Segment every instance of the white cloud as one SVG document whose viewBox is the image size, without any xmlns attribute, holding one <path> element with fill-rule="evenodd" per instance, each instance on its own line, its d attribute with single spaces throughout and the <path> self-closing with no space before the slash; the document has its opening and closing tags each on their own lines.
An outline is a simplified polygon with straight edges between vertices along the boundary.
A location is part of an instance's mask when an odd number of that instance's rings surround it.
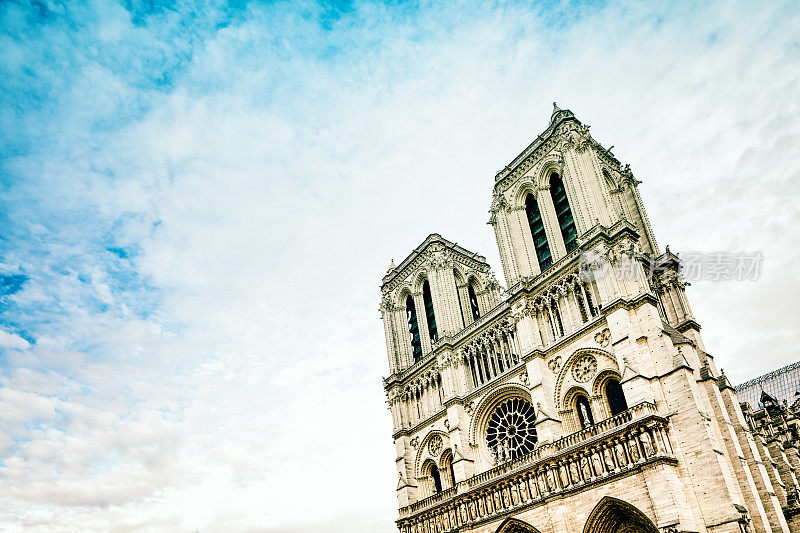
<svg viewBox="0 0 800 533">
<path fill-rule="evenodd" d="M 0 329 L 0 347 L 8 349 L 25 350 L 30 347 L 30 343 L 26 340 L 18 335 Z"/>
</svg>

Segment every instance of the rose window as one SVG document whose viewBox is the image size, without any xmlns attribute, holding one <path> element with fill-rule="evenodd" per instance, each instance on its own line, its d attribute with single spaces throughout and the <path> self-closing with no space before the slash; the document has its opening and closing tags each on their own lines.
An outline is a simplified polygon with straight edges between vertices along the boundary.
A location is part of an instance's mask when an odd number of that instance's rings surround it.
<svg viewBox="0 0 800 533">
<path fill-rule="evenodd" d="M 487 443 L 497 463 L 503 462 L 521 456 L 530 452 L 534 449 L 537 438 L 535 426 L 536 415 L 533 406 L 527 401 L 521 398 L 512 398 L 501 403 L 495 410 L 489 419 L 487 433 Z"/>
<path fill-rule="evenodd" d="M 595 357 L 589 354 L 587 354 L 577 360 L 573 368 L 573 378 L 579 382 L 587 382 L 593 377 L 597 369 L 597 361 Z"/>
<path fill-rule="evenodd" d="M 438 457 L 442 450 L 443 446 L 443 441 L 441 435 L 434 435 L 431 440 L 429 444 L 429 453 L 434 457 Z"/>
</svg>

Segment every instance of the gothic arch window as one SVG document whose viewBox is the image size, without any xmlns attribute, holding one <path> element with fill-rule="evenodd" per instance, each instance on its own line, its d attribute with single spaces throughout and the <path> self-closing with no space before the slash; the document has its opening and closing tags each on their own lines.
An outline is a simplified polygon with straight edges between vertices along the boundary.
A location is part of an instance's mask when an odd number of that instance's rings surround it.
<svg viewBox="0 0 800 533">
<path fill-rule="evenodd" d="M 466 327 L 466 318 L 464 305 L 462 299 L 462 295 L 463 279 L 461 275 L 458 270 L 454 268 L 453 273 L 456 285 L 456 294 L 458 301 L 460 313 L 459 314 L 459 319 L 458 321 L 461 327 Z"/>
<path fill-rule="evenodd" d="M 558 174 L 554 172 L 550 177 L 550 192 L 567 254 L 577 247 L 577 232 L 572 213 L 567 196 L 563 181 Z"/>
<path fill-rule="evenodd" d="M 610 408 L 611 416 L 615 416 L 627 410 L 628 406 L 620 382 L 616 379 L 609 379 L 605 385 L 605 394 Z"/>
<path fill-rule="evenodd" d="M 527 195 L 525 202 L 528 221 L 539 265 L 541 271 L 545 270 L 552 265 L 552 257 L 546 235 L 540 210 L 534 194 L 531 193 Z"/>
<path fill-rule="evenodd" d="M 468 286 L 468 294 L 471 311 L 473 319 L 476 320 L 480 318 L 480 312 L 477 298 L 474 286 L 474 284 L 471 280 Z"/>
<path fill-rule="evenodd" d="M 411 295 L 409 295 L 406 300 L 406 310 L 409 332 L 409 336 L 412 348 L 412 354 L 414 362 L 416 362 L 420 360 L 422 356 L 422 349 L 417 316 L 413 299 Z"/>
<path fill-rule="evenodd" d="M 597 316 L 597 310 L 594 305 L 590 292 L 591 292 L 591 287 L 580 281 L 576 281 L 570 286 L 573 290 L 582 322 L 586 322 L 591 318 Z"/>
<path fill-rule="evenodd" d="M 590 514 L 582 533 L 617 533 L 621 532 L 650 533 L 658 533 L 658 530 L 650 519 L 641 511 L 632 505 L 616 498 L 605 496 L 597 505 Z"/>
<path fill-rule="evenodd" d="M 432 342 L 438 340 L 437 328 L 433 304 L 429 282 L 426 279 L 423 285 L 423 299 L 425 310 L 429 336 Z"/>
<path fill-rule="evenodd" d="M 531 525 L 514 518 L 508 518 L 501 524 L 495 533 L 539 533 L 539 530 Z"/>
<path fill-rule="evenodd" d="M 442 479 L 442 475 L 434 460 L 431 457 L 424 462 L 420 472 L 420 487 L 423 497 L 429 497 L 441 492 L 443 490 Z"/>
<path fill-rule="evenodd" d="M 585 395 L 580 394 L 576 396 L 575 403 L 575 407 L 581 429 L 587 428 L 594 424 L 594 421 L 589 400 Z"/>
<path fill-rule="evenodd" d="M 590 313 L 592 317 L 598 316 L 598 310 L 594 303 L 592 295 L 593 290 L 595 290 L 595 281 L 590 281 L 587 285 L 583 285 L 583 292 L 582 292 L 585 296 Z"/>
<path fill-rule="evenodd" d="M 558 302 L 554 300 L 553 307 L 552 305 L 553 314 L 555 321 L 555 329 L 554 333 L 558 336 L 563 336 L 565 332 L 558 304 Z"/>
<path fill-rule="evenodd" d="M 489 418 L 487 432 L 487 444 L 495 458 L 497 463 L 508 461 L 529 453 L 533 450 L 538 439 L 535 427 L 536 415 L 534 408 L 526 399 L 519 397 L 513 397 L 502 402 L 497 406 Z"/>
<path fill-rule="evenodd" d="M 442 458 L 440 461 L 441 466 L 440 471 L 440 475 L 444 478 L 443 488 L 449 489 L 455 486 L 455 479 L 452 454 L 449 449 L 442 453 Z"/>
<path fill-rule="evenodd" d="M 430 475 L 433 483 L 433 487 L 434 493 L 438 493 L 442 491 L 442 485 L 440 473 L 438 468 L 434 463 L 430 470 Z"/>
</svg>

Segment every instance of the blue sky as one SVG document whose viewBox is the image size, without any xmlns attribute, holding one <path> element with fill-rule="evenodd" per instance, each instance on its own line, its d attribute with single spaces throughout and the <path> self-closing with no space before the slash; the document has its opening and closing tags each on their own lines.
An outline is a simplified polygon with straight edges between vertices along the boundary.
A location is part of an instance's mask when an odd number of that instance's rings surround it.
<svg viewBox="0 0 800 533">
<path fill-rule="evenodd" d="M 399 260 L 433 231 L 486 256 L 501 276 L 487 213 L 494 174 L 546 127 L 553 99 L 592 126 L 593 135 L 635 171 L 658 241 L 676 251 L 762 251 L 763 274 L 757 282 L 695 282 L 688 293 L 709 351 L 735 383 L 794 360 L 800 330 L 800 283 L 796 274 L 800 236 L 800 134 L 798 14 L 789 1 L 756 6 L 744 2 L 653 4 L 638 3 L 312 3 L 7 2 L 0 5 L 0 527 L 9 531 L 310 531 L 391 532 L 396 514 L 394 452 L 380 379 L 387 367 L 378 312 L 378 285 L 391 259 Z"/>
</svg>

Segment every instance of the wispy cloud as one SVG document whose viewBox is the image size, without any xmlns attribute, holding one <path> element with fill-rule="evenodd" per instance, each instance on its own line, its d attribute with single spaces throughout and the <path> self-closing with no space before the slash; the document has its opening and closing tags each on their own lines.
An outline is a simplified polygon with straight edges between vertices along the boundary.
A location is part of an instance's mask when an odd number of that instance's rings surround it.
<svg viewBox="0 0 800 533">
<path fill-rule="evenodd" d="M 98 1 L 85 4 L 5 3 L 0 6 L 0 254 L 0 523 L 4 530 L 394 531 L 394 451 L 379 377 L 387 371 L 376 287 L 391 258 L 399 259 L 434 230 L 485 256 L 499 269 L 494 239 L 485 225 L 493 174 L 544 128 L 554 98 L 592 125 L 594 136 L 635 169 L 658 240 L 676 250 L 759 250 L 765 255 L 763 277 L 752 283 L 696 283 L 689 293 L 709 350 L 735 382 L 795 359 L 800 285 L 796 278 L 800 183 L 797 16 L 791 3 L 663 6 L 637 3 L 525 5 L 515 4 L 238 4 Z"/>
</svg>

